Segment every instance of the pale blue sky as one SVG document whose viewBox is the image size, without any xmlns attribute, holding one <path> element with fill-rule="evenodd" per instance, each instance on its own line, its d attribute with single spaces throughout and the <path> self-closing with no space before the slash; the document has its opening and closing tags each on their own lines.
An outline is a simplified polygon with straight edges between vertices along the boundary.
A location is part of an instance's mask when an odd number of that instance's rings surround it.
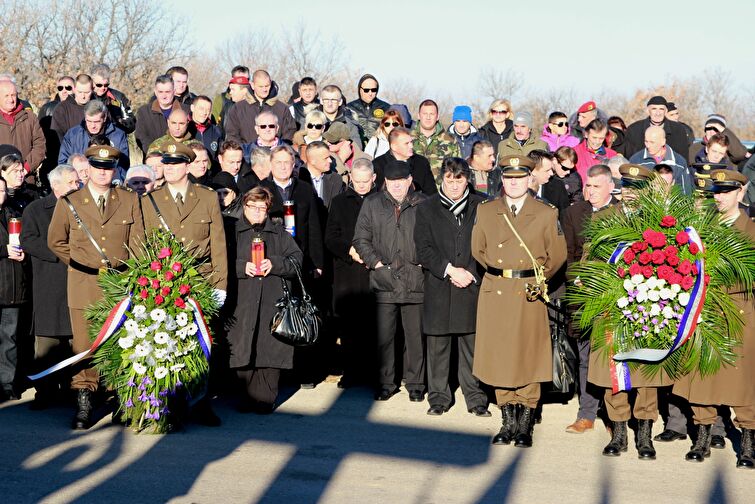
<svg viewBox="0 0 755 504">
<path fill-rule="evenodd" d="M 672 76 L 691 78 L 707 68 L 718 67 L 733 74 L 737 87 L 755 86 L 755 44 L 754 40 L 755 0 L 683 1 L 679 0 L 493 1 L 334 0 L 330 1 L 281 0 L 277 2 L 252 0 L 225 0 L 213 3 L 207 0 L 169 0 L 179 6 L 174 12 L 188 13 L 192 39 L 200 46 L 214 47 L 228 36 L 263 26 L 275 32 L 302 19 L 314 29 L 337 34 L 349 50 L 351 61 L 377 76 L 385 87 L 393 80 L 406 79 L 426 87 L 427 93 L 440 92 L 459 100 L 475 97 L 480 69 L 490 66 L 522 72 L 529 89 L 576 88 L 588 95 L 605 90 L 628 93 L 639 87 L 662 83 Z"/>
</svg>

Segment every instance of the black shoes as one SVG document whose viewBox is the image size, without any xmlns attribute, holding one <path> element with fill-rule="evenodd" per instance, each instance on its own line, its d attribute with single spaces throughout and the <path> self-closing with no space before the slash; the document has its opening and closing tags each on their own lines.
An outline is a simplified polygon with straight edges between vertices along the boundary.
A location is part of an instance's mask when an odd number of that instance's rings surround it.
<svg viewBox="0 0 755 504">
<path fill-rule="evenodd" d="M 502 406 L 502 426 L 499 432 L 492 440 L 492 445 L 508 445 L 513 440 L 516 433 L 518 424 L 517 411 L 517 406 L 512 403 Z"/>
<path fill-rule="evenodd" d="M 207 427 L 219 427 L 222 423 L 221 419 L 215 414 L 208 399 L 203 399 L 194 406 L 191 413 L 192 419 L 194 422 Z"/>
<path fill-rule="evenodd" d="M 711 452 L 711 436 L 710 434 L 712 426 L 710 425 L 697 425 L 697 437 L 695 442 L 688 453 L 684 456 L 687 461 L 699 462 L 703 462 L 705 458 L 710 456 Z"/>
<path fill-rule="evenodd" d="M 397 390 L 392 390 L 383 388 L 378 392 L 377 392 L 374 397 L 376 401 L 386 401 L 391 398 L 391 397 L 397 393 Z"/>
<path fill-rule="evenodd" d="M 427 412 L 427 415 L 435 416 L 439 416 L 448 411 L 448 408 L 442 405 L 436 405 L 431 405 Z"/>
<path fill-rule="evenodd" d="M 478 417 L 491 417 L 492 415 L 486 406 L 480 405 L 478 405 L 468 410 L 469 413 L 473 414 Z"/>
<path fill-rule="evenodd" d="M 636 447 L 638 451 L 638 455 L 641 460 L 652 460 L 656 458 L 656 453 L 652 441 L 652 430 L 653 420 L 638 420 L 638 428 L 636 438 Z"/>
<path fill-rule="evenodd" d="M 670 442 L 678 440 L 683 440 L 687 439 L 687 435 L 675 431 L 670 429 L 665 429 L 663 432 L 657 435 L 653 439 L 654 441 L 663 442 Z"/>
<path fill-rule="evenodd" d="M 412 402 L 422 402 L 424 399 L 424 392 L 423 392 L 419 390 L 411 390 L 409 393 L 409 400 Z"/>
<path fill-rule="evenodd" d="M 92 423 L 92 414 L 93 410 L 92 399 L 92 391 L 85 389 L 79 389 L 77 393 L 77 411 L 71 426 L 75 430 L 85 430 L 91 427 Z"/>
<path fill-rule="evenodd" d="M 742 429 L 741 448 L 739 457 L 736 466 L 738 468 L 755 469 L 755 455 L 754 451 L 755 437 L 755 430 L 751 429 Z"/>
<path fill-rule="evenodd" d="M 713 435 L 712 434 L 711 439 L 710 447 L 716 449 L 724 449 L 726 446 L 725 437 L 721 435 Z"/>
<path fill-rule="evenodd" d="M 532 433 L 533 435 L 533 428 L 535 420 L 535 409 L 524 406 L 520 406 L 521 410 L 518 421 L 518 425 L 514 440 L 515 447 L 531 447 L 533 442 Z"/>
<path fill-rule="evenodd" d="M 628 448 L 627 427 L 627 421 L 618 421 L 613 422 L 612 433 L 612 438 L 608 445 L 605 446 L 602 453 L 605 456 L 611 456 L 616 457 L 620 456 L 621 452 L 626 452 Z"/>
</svg>

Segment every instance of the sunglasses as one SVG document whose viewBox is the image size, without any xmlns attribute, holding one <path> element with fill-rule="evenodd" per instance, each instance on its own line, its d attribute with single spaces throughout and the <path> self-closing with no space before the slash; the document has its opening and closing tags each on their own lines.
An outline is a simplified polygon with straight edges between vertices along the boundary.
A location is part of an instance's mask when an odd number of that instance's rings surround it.
<svg viewBox="0 0 755 504">
<path fill-rule="evenodd" d="M 100 88 L 105 87 L 105 88 L 109 87 L 109 83 L 97 83 L 96 82 L 95 87 Z"/>
<path fill-rule="evenodd" d="M 71 91 L 73 90 L 73 86 L 63 86 L 59 85 L 58 87 L 57 85 L 57 90 L 60 91 L 64 90 Z"/>
<path fill-rule="evenodd" d="M 718 129 L 716 127 L 708 126 L 710 127 L 705 127 L 704 131 L 714 131 L 718 132 Z"/>
<path fill-rule="evenodd" d="M 376 93 L 378 92 L 378 88 L 361 88 L 362 91 L 366 93 Z"/>
<path fill-rule="evenodd" d="M 502 110 L 491 110 L 491 113 L 496 114 L 508 114 L 509 111 L 504 109 Z"/>
<path fill-rule="evenodd" d="M 273 124 L 268 124 L 264 125 L 265 124 L 256 126 L 263 130 L 269 128 L 273 129 L 277 128 L 277 125 Z"/>
<path fill-rule="evenodd" d="M 385 127 L 397 127 L 401 126 L 400 123 L 396 122 L 387 122 L 383 123 L 384 128 Z"/>
<path fill-rule="evenodd" d="M 322 130 L 324 126 L 323 124 L 316 124 L 308 123 L 307 126 L 308 129 L 311 129 Z"/>
<path fill-rule="evenodd" d="M 557 126 L 558 127 L 563 127 L 568 125 L 568 122 L 564 121 L 560 121 L 558 122 L 554 122 L 550 124 Z"/>
</svg>

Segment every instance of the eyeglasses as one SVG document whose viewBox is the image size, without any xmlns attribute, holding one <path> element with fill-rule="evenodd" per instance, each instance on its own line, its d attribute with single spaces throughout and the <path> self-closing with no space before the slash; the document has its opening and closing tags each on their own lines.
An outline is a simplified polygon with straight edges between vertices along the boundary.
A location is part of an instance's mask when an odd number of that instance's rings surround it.
<svg viewBox="0 0 755 504">
<path fill-rule="evenodd" d="M 95 87 L 100 88 L 105 88 L 109 87 L 109 83 L 97 83 L 96 82 Z"/>
<path fill-rule="evenodd" d="M 505 109 L 501 110 L 491 110 L 491 113 L 494 114 L 508 114 L 509 111 Z"/>
<path fill-rule="evenodd" d="M 64 89 L 70 92 L 71 91 L 73 90 L 73 86 L 63 86 L 59 85 L 58 87 L 57 85 L 57 90 L 60 91 L 64 90 Z"/>
<path fill-rule="evenodd" d="M 319 130 L 323 129 L 324 125 L 322 124 L 316 124 L 308 123 L 307 126 L 308 129 L 315 129 Z"/>
<path fill-rule="evenodd" d="M 376 93 L 378 92 L 378 88 L 361 88 L 362 91 L 366 93 Z"/>
<path fill-rule="evenodd" d="M 320 101 L 323 102 L 338 102 L 340 101 L 340 97 L 339 99 L 335 99 L 321 98 Z"/>
<path fill-rule="evenodd" d="M 265 125 L 257 125 L 260 129 L 264 129 L 263 130 L 268 128 L 273 129 L 277 128 L 277 125 L 273 124 L 269 124 Z"/>
<path fill-rule="evenodd" d="M 397 127 L 401 126 L 401 124 L 397 122 L 387 122 L 383 123 L 384 128 L 385 127 Z"/>
<path fill-rule="evenodd" d="M 249 203 L 251 204 L 246 204 L 245 207 L 251 211 L 262 213 L 267 212 L 267 206 L 257 206 L 253 204 Z"/>
<path fill-rule="evenodd" d="M 564 121 L 560 121 L 558 122 L 554 122 L 550 124 L 557 126 L 558 127 L 563 127 L 568 125 L 568 122 Z"/>
</svg>

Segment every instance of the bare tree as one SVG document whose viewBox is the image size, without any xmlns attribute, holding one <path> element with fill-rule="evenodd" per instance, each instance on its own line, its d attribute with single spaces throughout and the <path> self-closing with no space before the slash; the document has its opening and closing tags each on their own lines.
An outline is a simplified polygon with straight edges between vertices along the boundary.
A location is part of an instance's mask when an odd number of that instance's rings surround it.
<svg viewBox="0 0 755 504">
<path fill-rule="evenodd" d="M 520 92 L 524 91 L 524 77 L 522 73 L 517 72 L 510 68 L 505 70 L 492 68 L 486 68 L 481 73 L 479 81 L 479 89 L 483 97 L 491 101 L 496 99 L 505 98 L 514 101 L 520 97 Z"/>
</svg>

